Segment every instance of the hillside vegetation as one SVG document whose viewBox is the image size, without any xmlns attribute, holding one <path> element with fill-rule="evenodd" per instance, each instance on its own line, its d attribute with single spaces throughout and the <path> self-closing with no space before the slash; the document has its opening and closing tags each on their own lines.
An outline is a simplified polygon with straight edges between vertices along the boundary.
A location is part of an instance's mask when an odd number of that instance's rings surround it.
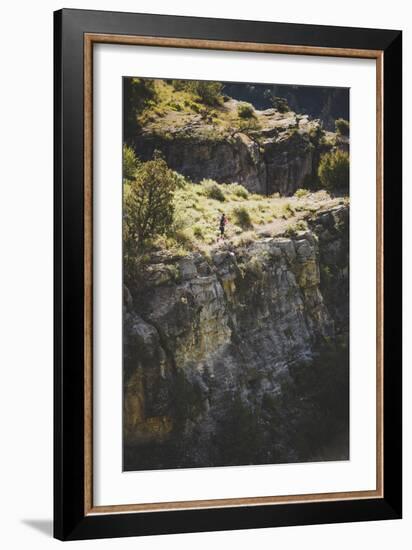
<svg viewBox="0 0 412 550">
<path fill-rule="evenodd" d="M 189 121 L 194 118 L 202 120 L 206 135 L 212 139 L 227 138 L 235 131 L 249 129 L 257 130 L 260 126 L 260 117 L 251 104 L 241 102 L 239 109 L 237 103 L 222 94 L 222 86 L 216 82 L 176 81 L 152 80 L 147 82 L 146 86 L 150 91 L 146 93 L 147 98 L 134 113 L 136 125 L 141 128 L 150 128 L 151 132 L 156 133 L 164 137 L 171 137 L 170 130 L 174 132 L 184 129 Z M 138 89 L 142 86 L 141 79 L 133 79 L 132 85 Z"/>
<path fill-rule="evenodd" d="M 293 112 L 281 98 L 273 97 L 273 109 L 259 111 L 249 102 L 235 100 L 226 95 L 224 85 L 218 82 L 144 79 L 134 78 L 126 82 L 125 105 L 128 113 L 125 126 L 126 143 L 123 154 L 124 200 L 124 235 L 126 255 L 164 249 L 183 255 L 196 251 L 204 251 L 223 244 L 219 238 L 219 218 L 224 213 L 228 219 L 224 242 L 234 244 L 249 242 L 263 235 L 274 235 L 305 230 L 305 220 L 323 208 L 345 202 L 349 187 L 349 156 L 346 150 L 349 126 L 342 118 L 336 121 L 337 133 L 325 132 L 319 122 Z M 287 189 L 290 196 L 272 190 L 277 177 L 280 189 Z M 260 192 L 263 184 L 266 192 Z"/>
<path fill-rule="evenodd" d="M 268 236 L 305 230 L 304 218 L 321 210 L 325 205 L 329 206 L 345 202 L 341 199 L 333 199 L 325 192 L 297 194 L 293 197 L 265 196 L 246 193 L 243 187 L 237 184 L 220 184 L 207 180 L 199 184 L 187 183 L 175 192 L 175 218 L 173 230 L 166 236 L 156 238 L 152 243 L 154 247 L 166 247 L 183 253 L 195 250 L 206 250 L 211 247 L 219 246 L 223 243 L 219 238 L 219 220 L 222 212 L 229 218 L 224 240 L 228 244 L 243 244 L 255 240 L 264 233 Z M 213 191 L 217 186 L 223 198 L 215 198 Z"/>
<path fill-rule="evenodd" d="M 130 470 L 347 460 L 349 456 L 349 197 L 349 123 L 340 120 L 326 132 L 321 121 L 291 109 L 295 94 L 282 98 L 272 86 L 268 92 L 269 109 L 251 100 L 252 94 L 230 95 L 230 86 L 217 82 L 171 81 L 133 78 L 124 80 L 125 101 L 123 177 L 123 470 Z M 327 89 L 323 90 L 326 98 L 333 97 Z M 333 112 L 329 104 L 327 118 Z"/>
</svg>

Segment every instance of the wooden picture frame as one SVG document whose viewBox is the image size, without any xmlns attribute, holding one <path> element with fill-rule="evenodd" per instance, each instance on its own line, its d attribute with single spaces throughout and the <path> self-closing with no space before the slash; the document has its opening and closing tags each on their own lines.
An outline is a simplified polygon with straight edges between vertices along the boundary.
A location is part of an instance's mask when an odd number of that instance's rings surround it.
<svg viewBox="0 0 412 550">
<path fill-rule="evenodd" d="M 55 366 L 54 529 L 55 537 L 64 540 L 311 524 L 400 518 L 402 506 L 401 349 L 401 134 L 402 35 L 400 31 L 196 18 L 64 9 L 55 13 L 55 173 Z M 95 506 L 93 502 L 93 287 L 93 137 L 92 126 L 93 46 L 99 43 L 156 46 L 160 47 L 364 58 L 376 60 L 377 139 L 376 146 L 377 200 L 376 206 L 377 280 L 377 369 L 376 404 L 377 418 L 376 437 L 377 477 L 374 491 L 266 497 L 129 505 Z"/>
</svg>

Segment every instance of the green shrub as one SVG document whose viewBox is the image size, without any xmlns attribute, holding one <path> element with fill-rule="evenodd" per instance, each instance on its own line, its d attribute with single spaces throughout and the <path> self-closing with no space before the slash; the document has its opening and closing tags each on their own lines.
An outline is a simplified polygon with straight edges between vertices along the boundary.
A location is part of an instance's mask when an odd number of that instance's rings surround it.
<svg viewBox="0 0 412 550">
<path fill-rule="evenodd" d="M 125 255 L 132 254 L 138 249 L 142 249 L 147 241 L 161 234 L 167 233 L 173 223 L 174 209 L 173 199 L 177 184 L 175 173 L 169 169 L 165 161 L 156 154 L 153 160 L 141 164 L 136 171 L 134 179 L 130 181 L 125 189 L 124 204 L 124 222 L 123 226 L 124 232 Z"/>
<path fill-rule="evenodd" d="M 205 195 L 209 198 L 220 201 L 221 202 L 225 201 L 225 196 L 222 189 L 220 185 L 214 181 L 210 179 L 205 179 L 199 184 L 203 186 Z"/>
<path fill-rule="evenodd" d="M 322 186 L 328 190 L 334 190 L 349 191 L 349 154 L 340 150 L 336 150 L 322 155 L 319 165 L 318 172 L 320 182 Z"/>
<path fill-rule="evenodd" d="M 233 213 L 236 225 L 238 225 L 243 229 L 249 229 L 253 227 L 253 226 L 248 210 L 244 207 L 238 207 L 233 210 Z"/>
<path fill-rule="evenodd" d="M 289 224 L 284 232 L 284 236 L 291 238 L 296 237 L 297 235 L 298 229 L 296 226 L 296 224 Z"/>
<path fill-rule="evenodd" d="M 301 198 L 307 196 L 309 193 L 309 191 L 310 190 L 301 188 L 297 190 L 294 195 L 296 196 L 294 197 Z"/>
<path fill-rule="evenodd" d="M 181 91 L 185 89 L 187 82 L 188 81 L 175 79 L 171 81 L 171 83 L 173 87 L 176 91 Z"/>
<path fill-rule="evenodd" d="M 216 105 L 222 102 L 222 92 L 223 86 L 220 82 L 208 81 L 187 81 L 186 86 L 185 86 L 187 90 L 198 96 L 201 101 L 206 104 L 212 106 Z"/>
<path fill-rule="evenodd" d="M 134 178 L 136 172 L 139 165 L 139 160 L 138 160 L 134 151 L 131 147 L 125 144 L 123 147 L 123 179 L 130 180 Z"/>
<path fill-rule="evenodd" d="M 350 127 L 349 126 L 349 122 L 344 119 L 340 118 L 335 121 L 335 128 L 337 133 L 343 136 L 349 136 L 349 131 Z"/>
<path fill-rule="evenodd" d="M 317 145 L 324 139 L 325 135 L 325 131 L 324 131 L 322 123 L 318 123 L 320 124 L 313 127 L 309 130 L 309 135 L 311 142 Z"/>
<path fill-rule="evenodd" d="M 244 102 L 240 102 L 237 109 L 238 115 L 241 118 L 247 119 L 255 116 L 254 108 L 253 107 L 250 103 Z"/>
<path fill-rule="evenodd" d="M 234 130 L 233 135 L 239 132 L 243 133 L 247 135 L 251 132 L 254 132 L 260 129 L 261 125 L 259 120 L 254 116 L 248 118 L 239 118 L 233 122 L 233 126 Z"/>
<path fill-rule="evenodd" d="M 124 134 L 126 138 L 132 137 L 138 128 L 137 117 L 142 114 L 145 108 L 152 104 L 156 96 L 156 92 L 153 79 L 141 78 L 125 78 L 124 81 L 123 93 L 124 103 L 124 113 L 126 113 L 124 124 Z"/>
<path fill-rule="evenodd" d="M 244 187 L 243 186 L 236 183 L 232 183 L 234 184 L 230 184 L 230 192 L 231 192 L 235 195 L 243 199 L 248 199 L 249 197 L 249 191 Z"/>
<path fill-rule="evenodd" d="M 306 221 L 302 220 L 300 220 L 296 222 L 295 226 L 295 230 L 298 231 L 306 231 L 308 228 Z"/>
<path fill-rule="evenodd" d="M 178 230 L 173 233 L 173 237 L 178 244 L 186 250 L 191 250 L 193 247 L 193 242 L 190 234 L 188 230 Z"/>
<path fill-rule="evenodd" d="M 185 186 L 186 185 L 190 183 L 190 181 L 181 174 L 177 172 L 173 171 L 174 174 L 176 182 L 176 188 L 181 189 L 183 189 Z"/>
<path fill-rule="evenodd" d="M 193 233 L 195 237 L 199 239 L 203 239 L 203 229 L 201 226 L 197 225 L 193 227 Z"/>
<path fill-rule="evenodd" d="M 181 104 L 180 104 L 176 102 L 171 102 L 170 105 L 171 108 L 176 111 L 181 111 L 182 109 L 182 108 Z"/>
<path fill-rule="evenodd" d="M 273 107 L 274 108 L 281 113 L 285 113 L 290 111 L 290 108 L 286 99 L 281 97 L 276 96 L 272 96 L 270 99 L 271 102 Z"/>
<path fill-rule="evenodd" d="M 295 210 L 291 204 L 290 202 L 287 202 L 283 204 L 282 210 L 283 218 L 287 219 L 295 214 Z"/>
</svg>

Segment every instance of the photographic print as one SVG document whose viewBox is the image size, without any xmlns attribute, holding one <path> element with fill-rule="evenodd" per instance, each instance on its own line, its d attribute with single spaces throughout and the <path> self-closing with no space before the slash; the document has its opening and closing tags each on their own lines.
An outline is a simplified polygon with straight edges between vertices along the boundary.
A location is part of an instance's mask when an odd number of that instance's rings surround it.
<svg viewBox="0 0 412 550">
<path fill-rule="evenodd" d="M 132 76 L 123 78 L 123 182 L 123 263 L 123 469 L 127 471 L 349 460 L 349 89 L 313 86 L 154 79 Z"/>
<path fill-rule="evenodd" d="M 395 519 L 402 518 L 402 31 L 238 20 L 63 9 L 54 13 L 54 536 L 60 541 Z"/>
</svg>

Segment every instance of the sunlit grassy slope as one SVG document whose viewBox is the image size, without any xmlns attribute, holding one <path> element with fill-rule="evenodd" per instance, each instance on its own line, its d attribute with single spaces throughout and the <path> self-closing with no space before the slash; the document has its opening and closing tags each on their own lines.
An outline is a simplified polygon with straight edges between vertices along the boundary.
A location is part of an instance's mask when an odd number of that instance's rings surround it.
<svg viewBox="0 0 412 550">
<path fill-rule="evenodd" d="M 310 193 L 306 190 L 298 190 L 294 197 L 265 196 L 249 193 L 243 186 L 236 184 L 218 184 L 210 180 L 204 180 L 199 184 L 185 183 L 175 194 L 175 222 L 171 235 L 158 237 L 153 243 L 155 248 L 166 249 L 183 255 L 194 250 L 206 250 L 223 242 L 218 239 L 220 215 L 224 212 L 228 219 L 225 234 L 225 242 L 237 245 L 253 241 L 263 235 L 269 236 L 284 233 L 290 233 L 306 229 L 305 218 L 326 206 L 331 206 L 348 199 L 333 199 L 324 191 Z"/>
</svg>

